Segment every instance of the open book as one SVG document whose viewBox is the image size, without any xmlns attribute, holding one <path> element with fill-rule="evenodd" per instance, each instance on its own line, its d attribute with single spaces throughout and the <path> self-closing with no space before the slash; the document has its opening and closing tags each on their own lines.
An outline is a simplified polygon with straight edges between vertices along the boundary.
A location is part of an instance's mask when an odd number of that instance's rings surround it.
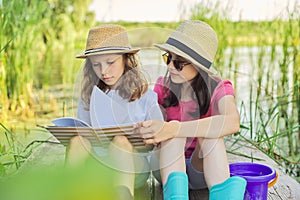
<svg viewBox="0 0 300 200">
<path fill-rule="evenodd" d="M 148 151 L 152 149 L 154 145 L 146 145 L 143 141 L 140 135 L 133 134 L 133 127 L 132 123 L 127 123 L 130 121 L 129 116 L 126 115 L 127 112 L 122 104 L 121 104 L 116 100 L 111 98 L 95 86 L 92 92 L 90 104 L 90 117 L 91 125 L 79 119 L 75 118 L 67 117 L 59 118 L 52 120 L 53 126 L 49 126 L 45 128 L 52 133 L 63 145 L 68 145 L 70 138 L 74 136 L 79 135 L 86 138 L 90 141 L 93 146 L 98 146 L 107 147 L 114 136 L 121 135 L 125 135 L 136 149 L 139 151 Z"/>
</svg>

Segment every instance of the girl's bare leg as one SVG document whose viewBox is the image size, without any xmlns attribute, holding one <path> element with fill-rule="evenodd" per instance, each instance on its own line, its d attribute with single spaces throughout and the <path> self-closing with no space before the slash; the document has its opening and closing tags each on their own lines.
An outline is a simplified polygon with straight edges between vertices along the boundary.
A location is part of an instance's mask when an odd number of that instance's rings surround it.
<svg viewBox="0 0 300 200">
<path fill-rule="evenodd" d="M 110 146 L 109 147 L 109 155 L 111 159 L 112 163 L 112 167 L 116 170 L 117 176 L 117 186 L 123 186 L 127 187 L 130 191 L 131 195 L 134 196 L 134 184 L 135 174 L 133 173 L 135 169 L 134 168 L 133 151 L 133 147 L 126 137 L 124 136 L 115 136 Z"/>
<path fill-rule="evenodd" d="M 199 171 L 204 171 L 206 183 L 209 188 L 214 185 L 221 183 L 228 179 L 230 176 L 229 169 L 229 165 L 227 157 L 226 149 L 223 138 L 211 139 L 207 139 L 199 138 L 199 144 L 196 148 L 197 152 L 194 152 L 192 159 L 192 164 L 195 169 Z M 201 152 L 199 146 L 199 145 L 201 146 Z"/>
<path fill-rule="evenodd" d="M 165 141 L 161 143 L 160 154 L 160 163 L 161 173 L 162 183 L 165 184 L 170 173 L 177 171 L 186 172 L 184 149 L 186 141 L 186 138 L 173 138 L 173 139 Z"/>
<path fill-rule="evenodd" d="M 180 199 L 184 200 L 188 199 L 188 178 L 186 172 L 186 168 L 184 150 L 185 145 L 186 141 L 186 138 L 173 138 L 173 139 L 166 141 L 161 144 L 160 153 L 160 161 L 161 175 L 163 186 L 163 195 L 165 200 Z"/>
<path fill-rule="evenodd" d="M 217 200 L 221 199 L 228 200 L 243 200 L 246 187 L 246 181 L 244 178 L 236 176 L 230 177 L 229 166 L 226 151 L 226 149 L 223 138 L 216 139 L 199 139 L 199 143 L 201 147 L 202 153 L 198 155 L 203 157 L 203 167 L 206 183 L 209 189 L 209 198 L 212 200 Z"/>
<path fill-rule="evenodd" d="M 116 182 L 116 186 L 124 186 L 128 188 L 130 192 L 132 197 L 134 196 L 134 165 L 132 153 L 133 152 L 133 148 L 131 144 L 125 136 L 115 136 L 109 148 L 109 152 L 110 160 L 112 163 L 111 167 L 115 169 L 118 176 L 118 181 Z M 83 165 L 87 159 L 90 155 L 92 148 L 90 142 L 86 139 L 80 136 L 76 136 L 71 138 L 69 146 L 67 150 L 66 161 L 66 166 L 71 167 L 77 167 Z M 121 197 L 127 199 L 132 199 L 131 198 Z"/>
<path fill-rule="evenodd" d="M 77 167 L 83 164 L 84 164 L 90 153 L 91 149 L 91 145 L 89 141 L 87 139 L 80 136 L 75 136 L 70 139 L 69 147 L 68 145 L 65 162 L 65 165 L 68 167 Z"/>
<path fill-rule="evenodd" d="M 200 172 L 201 172 L 205 171 L 203 169 L 203 158 L 202 153 L 199 142 L 198 142 L 194 151 L 191 157 L 191 163 L 194 169 L 195 169 Z"/>
</svg>

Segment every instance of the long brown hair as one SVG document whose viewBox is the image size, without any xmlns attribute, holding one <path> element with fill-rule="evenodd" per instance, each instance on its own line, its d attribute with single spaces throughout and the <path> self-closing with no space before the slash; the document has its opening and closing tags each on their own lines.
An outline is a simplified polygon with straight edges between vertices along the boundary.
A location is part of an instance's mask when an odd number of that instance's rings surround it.
<svg viewBox="0 0 300 200">
<path fill-rule="evenodd" d="M 198 105 L 198 109 L 189 113 L 192 117 L 197 118 L 201 116 L 206 114 L 210 105 L 211 97 L 218 83 L 218 80 L 215 80 L 210 77 L 207 73 L 202 70 L 198 69 L 198 73 L 194 79 L 190 81 L 190 84 L 192 88 L 193 94 L 191 95 L 193 99 Z M 164 91 L 168 95 L 164 98 L 162 106 L 165 108 L 174 106 L 174 107 L 179 105 L 179 101 L 181 98 L 181 91 L 182 83 L 176 83 L 172 82 L 171 78 L 169 75 L 165 80 L 164 87 Z"/>
<path fill-rule="evenodd" d="M 140 69 L 138 61 L 135 54 L 127 53 L 122 55 L 125 65 L 123 75 L 119 81 L 121 81 L 118 85 L 116 89 L 121 97 L 128 100 L 130 102 L 140 98 L 148 89 L 148 84 Z M 81 99 L 85 105 L 85 109 L 88 111 L 90 102 L 90 97 L 94 86 L 97 85 L 97 87 L 107 94 L 110 90 L 109 86 L 104 83 L 96 74 L 92 68 L 91 60 L 87 57 L 84 64 L 83 73 L 83 78 L 81 92 Z"/>
</svg>

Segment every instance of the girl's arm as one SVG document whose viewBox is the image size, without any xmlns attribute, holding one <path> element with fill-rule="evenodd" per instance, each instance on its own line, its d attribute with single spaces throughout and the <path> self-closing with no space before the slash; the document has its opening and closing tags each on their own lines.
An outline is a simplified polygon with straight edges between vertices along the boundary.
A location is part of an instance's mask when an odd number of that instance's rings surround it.
<svg viewBox="0 0 300 200">
<path fill-rule="evenodd" d="M 234 97 L 230 95 L 226 95 L 219 100 L 218 105 L 219 113 L 221 114 L 201 119 L 186 122 L 182 122 L 174 121 L 166 122 L 155 120 L 142 122 L 136 125 L 136 132 L 142 134 L 145 139 L 145 142 L 150 144 L 154 143 L 158 143 L 175 137 L 192 137 L 215 138 L 221 137 L 235 133 L 239 131 L 240 124 L 239 115 L 235 104 Z"/>
<path fill-rule="evenodd" d="M 233 96 L 227 95 L 220 99 L 218 103 L 218 107 L 219 109 L 220 115 L 216 115 L 202 119 L 186 122 L 182 122 L 177 137 L 196 137 L 213 138 L 217 138 L 221 137 L 235 133 L 239 131 L 240 123 L 239 114 L 236 107 Z"/>
</svg>

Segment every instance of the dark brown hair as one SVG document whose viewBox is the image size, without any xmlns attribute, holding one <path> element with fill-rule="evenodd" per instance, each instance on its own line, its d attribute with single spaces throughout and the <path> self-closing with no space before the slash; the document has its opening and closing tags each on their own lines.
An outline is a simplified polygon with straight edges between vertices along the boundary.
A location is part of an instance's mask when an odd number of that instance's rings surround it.
<svg viewBox="0 0 300 200">
<path fill-rule="evenodd" d="M 192 88 L 192 92 L 193 94 L 191 95 L 193 99 L 198 105 L 198 109 L 190 112 L 190 115 L 194 117 L 194 118 L 198 118 L 201 116 L 206 114 L 210 105 L 211 97 L 218 83 L 219 82 L 213 79 L 205 72 L 201 70 L 198 70 L 199 72 L 194 79 L 190 81 L 190 84 Z M 172 81 L 169 75 L 165 80 L 164 87 L 164 91 L 167 95 L 164 99 L 162 106 L 165 108 L 179 105 L 179 101 L 181 98 L 181 91 L 182 83 L 178 84 L 173 82 Z"/>
</svg>

